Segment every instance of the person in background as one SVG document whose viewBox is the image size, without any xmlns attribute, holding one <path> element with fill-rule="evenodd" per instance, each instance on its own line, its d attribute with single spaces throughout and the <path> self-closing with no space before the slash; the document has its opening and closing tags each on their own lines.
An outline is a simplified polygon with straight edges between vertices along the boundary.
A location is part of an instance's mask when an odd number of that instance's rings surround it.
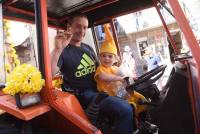
<svg viewBox="0 0 200 134">
<path fill-rule="evenodd" d="M 145 50 L 145 60 L 147 61 L 148 71 L 149 71 L 156 68 L 157 67 L 162 64 L 161 56 L 159 54 L 155 54 L 152 46 L 148 46 Z"/>
<path fill-rule="evenodd" d="M 51 54 L 51 61 L 52 75 L 54 75 L 60 70 L 63 75 L 64 87 L 71 90 L 77 98 L 84 109 L 86 109 L 93 100 L 97 96 L 98 92 L 96 87 L 96 83 L 94 79 L 94 75 L 97 67 L 98 67 L 98 61 L 96 57 L 95 53 L 92 48 L 88 45 L 82 42 L 85 36 L 88 25 L 88 20 L 86 16 L 82 14 L 76 14 L 68 20 L 68 29 L 64 33 L 60 34 L 55 37 L 55 47 Z M 132 108 L 126 101 L 116 97 L 108 96 L 101 101 L 99 105 L 99 114 L 104 116 L 108 118 L 112 122 L 110 130 L 109 128 L 109 133 L 114 134 L 132 134 L 133 128 L 133 122 L 132 124 L 133 117 L 132 113 Z M 108 133 L 107 131 L 103 133 Z"/>
<path fill-rule="evenodd" d="M 120 70 L 125 74 L 130 77 L 136 78 L 135 63 L 135 61 L 133 57 L 133 53 L 131 52 L 131 48 L 129 46 L 125 46 L 124 49 L 124 51 L 122 57 L 122 63 L 120 67 Z"/>
</svg>

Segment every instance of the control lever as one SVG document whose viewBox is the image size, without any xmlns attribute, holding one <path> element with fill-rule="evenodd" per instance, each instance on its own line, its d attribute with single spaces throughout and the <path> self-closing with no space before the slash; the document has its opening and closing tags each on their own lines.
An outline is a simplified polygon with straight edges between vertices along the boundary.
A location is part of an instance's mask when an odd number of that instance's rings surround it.
<svg viewBox="0 0 200 134">
<path fill-rule="evenodd" d="M 139 99 L 138 102 L 139 105 L 148 105 L 157 106 L 157 104 L 152 102 L 150 101 L 152 100 L 145 100 Z"/>
<path fill-rule="evenodd" d="M 5 89 L 5 84 L 1 83 L 0 84 L 0 89 L 1 91 L 4 87 Z"/>
<path fill-rule="evenodd" d="M 125 77 L 124 80 L 125 80 L 127 85 L 126 84 L 126 88 L 125 88 L 127 92 L 131 92 L 134 91 L 133 84 L 134 86 L 133 82 L 131 85 L 130 80 L 130 78 L 129 77 Z"/>
</svg>

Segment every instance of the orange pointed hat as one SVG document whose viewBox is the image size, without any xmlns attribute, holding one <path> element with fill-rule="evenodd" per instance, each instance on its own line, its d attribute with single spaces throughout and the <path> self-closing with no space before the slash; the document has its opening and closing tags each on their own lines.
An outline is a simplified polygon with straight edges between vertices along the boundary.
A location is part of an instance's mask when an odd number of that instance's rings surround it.
<svg viewBox="0 0 200 134">
<path fill-rule="evenodd" d="M 117 55 L 117 49 L 113 38 L 109 29 L 109 25 L 107 24 L 104 25 L 105 35 L 105 40 L 102 44 L 100 50 L 100 54 L 102 53 L 106 53 L 104 52 L 109 53 L 116 55 Z"/>
</svg>

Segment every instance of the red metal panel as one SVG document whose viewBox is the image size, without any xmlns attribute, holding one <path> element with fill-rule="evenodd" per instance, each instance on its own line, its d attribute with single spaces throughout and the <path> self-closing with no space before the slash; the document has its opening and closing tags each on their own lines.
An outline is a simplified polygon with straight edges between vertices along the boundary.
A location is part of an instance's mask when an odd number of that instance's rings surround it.
<svg viewBox="0 0 200 134">
<path fill-rule="evenodd" d="M 196 76 L 196 80 L 192 82 L 194 82 L 194 84 L 198 87 L 192 90 L 199 90 L 194 92 L 197 93 L 199 93 L 200 91 L 200 59 L 199 52 L 200 54 L 200 49 L 199 45 L 189 24 L 188 21 L 185 16 L 177 0 L 168 0 L 169 4 L 170 4 L 173 11 L 175 17 L 185 37 L 192 52 L 193 57 L 196 62 L 196 70 L 195 74 Z M 198 94 L 193 94 L 191 97 L 191 102 L 195 102 L 195 109 L 192 109 L 197 112 L 199 112 L 200 111 L 199 106 L 200 108 L 200 101 L 199 97 L 200 97 Z M 200 120 L 199 114 L 196 114 L 194 115 L 197 120 L 198 121 L 195 121 L 196 128 L 195 132 L 198 134 L 200 133 L 200 123 L 199 118 Z M 196 98 L 197 97 L 199 98 Z"/>
<path fill-rule="evenodd" d="M 134 9 L 127 11 L 123 11 L 125 12 L 121 13 L 108 17 L 106 17 L 102 19 L 100 19 L 94 22 L 95 26 L 96 25 L 108 22 L 109 20 L 114 18 L 118 17 L 132 13 L 143 10 L 150 8 L 152 8 L 152 5 L 147 5 L 149 6 L 142 7 L 138 7 Z"/>
<path fill-rule="evenodd" d="M 197 86 L 194 86 L 199 84 L 197 83 L 193 82 L 197 80 L 197 76 L 196 71 L 197 71 L 196 64 L 195 65 L 194 61 L 189 61 L 191 62 L 187 62 L 189 81 L 188 80 L 189 85 L 188 90 L 190 97 L 191 106 L 192 106 L 193 115 L 195 123 L 195 134 L 199 134 L 199 130 L 200 118 L 198 118 L 199 115 L 198 110 L 199 112 L 198 108 L 199 110 L 200 106 L 198 106 L 198 101 L 197 104 L 195 100 L 200 100 L 200 99 L 196 97 L 199 96 L 200 96 L 200 92 L 194 88 Z"/>
<path fill-rule="evenodd" d="M 19 0 L 6 0 L 6 2 L 2 5 L 5 6 L 11 5 L 11 4 L 16 2 L 17 1 Z"/>
<path fill-rule="evenodd" d="M 5 19 L 16 21 L 22 22 L 26 23 L 35 24 L 35 22 L 28 20 L 14 17 L 8 16 L 3 16 L 4 20 Z"/>
<path fill-rule="evenodd" d="M 13 12 L 23 14 L 30 16 L 34 16 L 36 15 L 32 12 L 20 9 L 10 6 L 8 6 L 7 9 Z M 48 16 L 48 20 L 52 21 L 57 22 L 57 20 L 53 18 L 49 17 Z"/>
<path fill-rule="evenodd" d="M 3 16 L 4 20 L 5 19 L 16 21 L 27 23 L 34 24 L 36 23 L 34 22 L 33 21 L 20 18 L 13 17 L 9 16 Z M 62 28 L 57 26 L 51 25 L 48 26 L 57 30 L 58 29 L 62 29 L 65 30 Z"/>
<path fill-rule="evenodd" d="M 192 52 L 192 54 L 197 63 L 198 67 L 199 69 L 200 67 L 200 58 L 199 54 L 200 52 L 200 48 L 192 30 L 188 22 L 188 21 L 185 16 L 177 0 L 169 0 L 169 4 L 170 4 L 173 11 L 175 17 L 185 37 Z"/>
<path fill-rule="evenodd" d="M 118 39 L 116 29 L 114 24 L 114 20 L 112 18 L 110 22 L 112 30 L 115 43 L 117 48 L 118 54 L 118 56 L 120 57 L 120 61 L 122 59 L 121 55 L 120 50 Z"/>
<path fill-rule="evenodd" d="M 155 7 L 161 20 L 166 31 L 172 46 L 176 55 L 178 52 L 175 42 L 172 36 L 171 35 L 169 30 L 163 17 L 161 13 L 157 4 L 157 0 L 153 0 L 154 4 Z"/>
<path fill-rule="evenodd" d="M 0 95 L 0 108 L 10 114 L 22 120 L 27 120 L 27 121 L 32 119 L 47 112 L 51 110 L 51 109 L 47 103 L 42 102 L 36 105 L 34 105 L 30 107 L 23 109 L 18 109 L 20 108 L 16 107 L 16 103 L 14 97 L 12 96 L 3 94 L 0 90 L 1 97 Z"/>
<path fill-rule="evenodd" d="M 98 43 L 99 45 L 96 33 L 94 26 L 95 28 L 94 24 L 93 27 L 91 27 L 92 32 L 95 44 L 95 48 L 96 48 L 97 55 L 99 55 L 99 48 Z"/>
<path fill-rule="evenodd" d="M 43 93 L 47 93 L 48 99 L 50 102 L 53 101 L 54 98 L 52 90 L 53 89 L 52 82 L 51 68 L 50 64 L 51 66 L 50 60 L 51 62 L 50 57 L 49 49 L 48 36 L 48 30 L 47 13 L 46 0 L 40 0 L 41 10 L 40 8 L 41 12 L 41 16 L 42 20 L 41 19 L 42 32 L 43 44 L 42 42 L 44 54 L 43 56 L 44 56 L 45 75 L 45 92 Z"/>
<path fill-rule="evenodd" d="M 101 2 L 100 2 L 95 5 L 93 5 L 89 7 L 88 7 L 85 9 L 81 10 L 82 13 L 84 13 L 94 10 L 98 8 L 101 8 L 102 7 L 113 3 L 118 1 L 120 0 L 105 0 Z"/>
<path fill-rule="evenodd" d="M 115 2 L 120 1 L 118 0 L 105 0 L 103 1 L 91 6 L 81 10 L 80 12 L 83 13 L 87 13 L 88 12 L 96 9 L 107 5 L 110 4 L 114 3 Z M 69 16 L 64 16 L 66 17 L 62 17 L 59 21 L 61 23 L 69 18 Z"/>
<path fill-rule="evenodd" d="M 53 109 L 55 109 L 69 121 L 70 121 L 76 126 L 75 128 L 72 128 L 71 129 L 72 132 L 77 131 L 75 130 L 77 126 L 79 128 L 85 133 L 90 134 L 102 134 L 101 131 L 91 124 L 88 120 L 80 104 L 74 95 L 71 94 L 66 92 L 56 91 L 55 92 L 55 93 L 58 99 L 55 100 L 52 106 L 55 108 Z M 64 126 L 67 127 L 69 126 Z"/>
</svg>

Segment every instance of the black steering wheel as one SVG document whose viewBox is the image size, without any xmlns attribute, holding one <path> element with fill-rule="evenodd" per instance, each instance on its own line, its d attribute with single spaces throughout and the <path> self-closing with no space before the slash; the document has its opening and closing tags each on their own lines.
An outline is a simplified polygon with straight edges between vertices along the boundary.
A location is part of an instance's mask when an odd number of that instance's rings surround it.
<svg viewBox="0 0 200 134">
<path fill-rule="evenodd" d="M 160 78 L 164 73 L 165 69 L 167 66 L 168 65 L 161 65 L 152 70 L 146 73 L 139 77 L 138 78 L 134 83 L 128 86 L 127 87 L 127 88 L 132 89 L 133 89 L 139 86 L 139 87 L 142 86 L 142 88 L 145 88 L 152 84 Z"/>
</svg>

